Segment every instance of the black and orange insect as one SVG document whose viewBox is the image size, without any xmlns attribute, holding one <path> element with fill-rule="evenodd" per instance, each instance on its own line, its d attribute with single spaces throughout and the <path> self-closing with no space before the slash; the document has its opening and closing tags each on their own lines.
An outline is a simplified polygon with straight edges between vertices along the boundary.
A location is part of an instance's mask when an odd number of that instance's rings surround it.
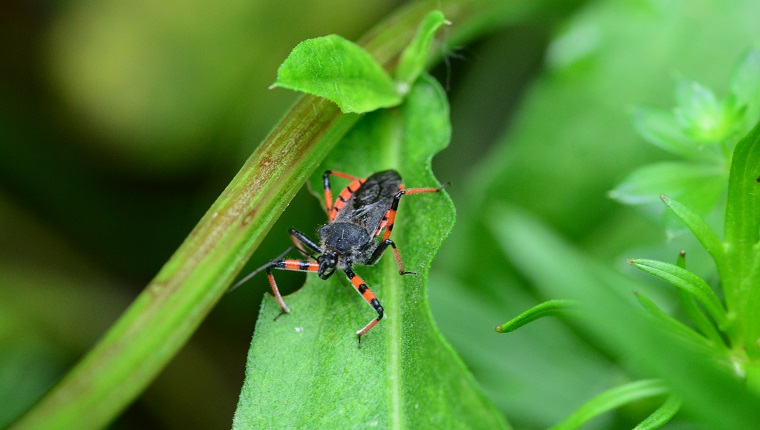
<svg viewBox="0 0 760 430">
<path fill-rule="evenodd" d="M 231 288 L 238 286 L 260 271 L 265 270 L 274 295 L 282 310 L 276 318 L 290 311 L 279 292 L 271 269 L 310 272 L 316 272 L 321 279 L 328 279 L 337 270 L 343 271 L 354 287 L 379 315 L 356 333 L 360 346 L 362 336 L 372 329 L 383 317 L 384 310 L 377 297 L 353 270 L 353 265 L 374 265 L 390 245 L 393 250 L 400 275 L 414 274 L 404 270 L 397 246 L 390 238 L 396 217 L 399 201 L 404 195 L 437 192 L 444 187 L 405 189 L 398 171 L 388 170 L 374 174 L 365 179 L 339 172 L 327 170 L 323 175 L 324 195 L 329 223 L 319 229 L 320 244 L 316 243 L 300 232 L 291 228 L 289 233 L 296 249 L 311 260 L 285 259 L 281 256 L 251 273 Z M 331 175 L 350 180 L 349 185 L 342 191 L 333 204 L 330 180 Z M 381 240 L 375 239 L 384 231 Z"/>
</svg>

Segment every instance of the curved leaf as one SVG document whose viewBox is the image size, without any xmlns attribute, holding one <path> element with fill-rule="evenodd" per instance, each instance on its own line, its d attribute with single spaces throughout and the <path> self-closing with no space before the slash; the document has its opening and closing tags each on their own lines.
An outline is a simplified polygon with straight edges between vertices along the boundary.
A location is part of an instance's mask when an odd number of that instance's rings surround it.
<svg viewBox="0 0 760 430">
<path fill-rule="evenodd" d="M 343 427 L 414 428 L 469 427 L 502 428 L 507 426 L 504 419 L 477 387 L 462 363 L 442 337 L 433 323 L 427 301 L 425 279 L 434 254 L 453 225 L 454 208 L 445 193 L 406 196 L 401 201 L 392 239 L 397 243 L 406 269 L 416 271 L 417 275 L 400 276 L 392 256 L 387 255 L 374 267 L 356 267 L 355 271 L 377 295 L 388 316 L 362 338 L 362 348 L 357 348 L 355 332 L 377 315 L 343 277 L 335 276 L 325 282 L 311 275 L 303 289 L 284 299 L 293 312 L 273 321 L 280 309 L 273 298 L 265 297 L 249 354 L 245 382 L 234 421 L 234 428 L 318 428 Z M 407 187 L 427 187 L 439 184 L 430 171 L 431 156 L 447 145 L 450 132 L 447 103 L 441 87 L 429 77 L 417 81 L 404 105 L 397 111 L 382 111 L 368 114 L 325 162 L 324 167 L 366 177 L 376 171 L 394 167 L 400 172 Z M 321 182 L 315 175 L 311 188 L 318 190 Z"/>
<path fill-rule="evenodd" d="M 500 333 L 506 333 L 511 332 L 531 322 L 546 316 L 559 316 L 568 314 L 576 308 L 576 301 L 568 300 L 549 300 L 533 307 L 507 322 L 496 327 L 496 331 Z"/>
<path fill-rule="evenodd" d="M 635 427 L 634 430 L 647 430 L 659 428 L 671 420 L 676 413 L 680 410 L 682 402 L 678 396 L 670 395 L 660 407 L 644 420 Z"/>
<path fill-rule="evenodd" d="M 661 395 L 667 392 L 667 389 L 661 381 L 657 380 L 645 380 L 630 383 L 610 389 L 602 393 L 590 400 L 577 410 L 563 422 L 553 427 L 552 430 L 567 430 L 580 428 L 584 424 L 597 416 L 631 402 L 647 398 Z"/>
<path fill-rule="evenodd" d="M 649 259 L 631 259 L 629 261 L 634 267 L 667 281 L 679 288 L 692 294 L 705 308 L 711 316 L 721 328 L 725 328 L 727 321 L 726 313 L 720 301 L 708 284 L 701 278 L 695 274 L 687 270 L 671 264 Z"/>
<path fill-rule="evenodd" d="M 309 93 L 335 102 L 343 112 L 363 113 L 386 107 L 397 106 L 402 100 L 390 76 L 362 47 L 337 35 L 330 35 L 304 41 L 296 46 L 278 70 L 277 79 L 273 86 Z"/>
<path fill-rule="evenodd" d="M 433 11 L 428 14 L 420 25 L 416 37 L 402 53 L 398 66 L 394 74 L 399 83 L 404 85 L 405 89 L 401 92 L 406 92 L 409 88 L 425 69 L 429 59 L 429 53 L 433 40 L 435 34 L 439 27 L 447 22 L 443 14 L 439 11 Z"/>
</svg>

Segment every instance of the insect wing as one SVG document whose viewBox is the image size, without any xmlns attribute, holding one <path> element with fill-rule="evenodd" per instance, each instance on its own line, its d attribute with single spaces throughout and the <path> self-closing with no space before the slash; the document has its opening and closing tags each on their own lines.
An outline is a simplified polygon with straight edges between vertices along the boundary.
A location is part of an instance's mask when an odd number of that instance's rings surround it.
<svg viewBox="0 0 760 430">
<path fill-rule="evenodd" d="M 395 170 L 389 170 L 374 174 L 368 178 L 364 184 L 354 193 L 339 212 L 335 222 L 350 222 L 361 226 L 371 234 L 376 230 L 391 205 L 393 198 L 400 188 L 401 184 L 401 177 Z"/>
</svg>

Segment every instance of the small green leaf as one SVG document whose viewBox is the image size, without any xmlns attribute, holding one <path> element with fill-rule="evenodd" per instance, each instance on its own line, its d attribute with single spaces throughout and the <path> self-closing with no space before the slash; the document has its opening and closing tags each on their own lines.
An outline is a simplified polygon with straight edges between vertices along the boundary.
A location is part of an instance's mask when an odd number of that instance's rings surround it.
<svg viewBox="0 0 760 430">
<path fill-rule="evenodd" d="M 712 91 L 693 80 L 682 78 L 676 83 L 676 96 L 677 106 L 674 110 L 674 114 L 685 132 L 697 142 L 712 144 L 722 141 L 732 133 L 735 124 L 731 122 L 735 108 L 733 104 L 726 105 L 723 101 L 718 100 Z"/>
<path fill-rule="evenodd" d="M 679 301 L 684 311 L 698 331 L 712 341 L 714 345 L 726 346 L 725 345 L 723 338 L 714 325 L 697 305 L 694 299 L 694 296 L 681 289 L 678 289 Z"/>
<path fill-rule="evenodd" d="M 680 219 L 681 219 L 712 257 L 716 264 L 720 272 L 725 271 L 725 258 L 724 245 L 717 235 L 703 219 L 686 206 L 664 194 L 660 198 L 670 210 Z"/>
<path fill-rule="evenodd" d="M 678 396 L 670 395 L 660 407 L 644 420 L 635 427 L 634 430 L 650 430 L 659 428 L 670 421 L 681 408 L 682 402 Z"/>
<path fill-rule="evenodd" d="M 408 195 L 401 200 L 392 238 L 397 244 L 406 269 L 416 271 L 416 275 L 400 276 L 392 255 L 385 255 L 374 267 L 356 266 L 355 271 L 375 293 L 385 309 L 387 317 L 362 338 L 362 347 L 358 349 L 355 332 L 377 315 L 340 272 L 326 281 L 310 275 L 303 289 L 284 298 L 292 312 L 273 321 L 280 308 L 271 296 L 265 296 L 249 354 L 245 380 L 233 424 L 233 428 L 341 428 L 353 426 L 361 428 L 441 428 L 457 423 L 463 427 L 508 428 L 502 415 L 478 388 L 462 362 L 442 337 L 431 318 L 426 289 L 427 270 L 436 251 L 453 225 L 454 209 L 450 199 L 443 193 Z M 448 144 L 450 129 L 445 93 L 435 81 L 426 76 L 416 81 L 403 106 L 396 110 L 384 110 L 367 114 L 328 157 L 322 167 L 362 176 L 389 168 L 398 169 L 407 187 L 427 187 L 439 185 L 430 168 L 431 157 Z M 311 181 L 312 188 L 320 189 L 321 168 Z M 301 226 L 302 231 L 314 231 L 312 226 Z"/>
<path fill-rule="evenodd" d="M 495 330 L 500 333 L 506 333 L 511 332 L 537 319 L 549 316 L 562 316 L 568 314 L 576 309 L 576 302 L 572 300 L 549 300 L 531 308 L 504 324 L 496 326 Z"/>
<path fill-rule="evenodd" d="M 363 113 L 386 107 L 397 106 L 402 100 L 390 76 L 363 48 L 337 35 L 330 35 L 304 41 L 297 45 L 278 70 L 277 79 L 273 86 L 286 88 L 311 94 L 328 99 L 336 103 L 343 112 Z"/>
<path fill-rule="evenodd" d="M 402 53 L 398 66 L 395 71 L 395 77 L 401 87 L 400 91 L 405 94 L 414 82 L 420 75 L 424 71 L 429 59 L 429 53 L 435 34 L 439 27 L 443 25 L 447 22 L 442 12 L 438 11 L 431 11 L 425 18 L 421 24 L 415 37 L 412 41 Z"/>
<path fill-rule="evenodd" d="M 566 430 L 577 429 L 590 420 L 604 413 L 629 403 L 644 399 L 661 395 L 667 393 L 667 388 L 658 380 L 644 380 L 630 383 L 610 389 L 598 395 L 587 402 L 566 419 L 557 425 L 552 427 L 553 430 Z"/>
<path fill-rule="evenodd" d="M 608 193 L 610 197 L 623 203 L 632 205 L 656 203 L 662 194 L 674 196 L 686 196 L 690 203 L 695 203 L 703 211 L 712 207 L 720 194 L 723 193 L 725 172 L 719 166 L 708 164 L 698 164 L 686 162 L 661 162 L 640 167 L 632 172 L 614 189 Z"/>
<path fill-rule="evenodd" d="M 697 145 L 690 136 L 685 133 L 673 112 L 668 110 L 655 107 L 644 107 L 640 106 L 632 109 L 630 115 L 634 128 L 648 142 L 673 154 L 690 159 L 709 160 L 714 160 L 718 152 L 716 147 Z"/>
<path fill-rule="evenodd" d="M 724 328 L 727 321 L 726 314 L 718 298 L 710 287 L 703 279 L 691 272 L 675 265 L 654 260 L 644 259 L 632 259 L 628 261 L 637 268 L 671 283 L 675 286 L 688 292 L 694 296 L 705 308 L 718 325 L 719 327 Z"/>
</svg>

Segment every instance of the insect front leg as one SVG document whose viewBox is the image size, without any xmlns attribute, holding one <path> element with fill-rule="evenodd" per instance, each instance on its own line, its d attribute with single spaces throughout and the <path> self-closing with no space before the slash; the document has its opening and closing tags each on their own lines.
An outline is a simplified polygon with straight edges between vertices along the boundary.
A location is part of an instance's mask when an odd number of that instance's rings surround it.
<svg viewBox="0 0 760 430">
<path fill-rule="evenodd" d="M 290 310 L 284 302 L 272 273 L 272 268 L 276 269 L 293 271 L 314 272 L 318 272 L 318 263 L 304 260 L 278 260 L 272 262 L 266 266 L 266 274 L 274 295 L 282 310 L 273 320 L 277 320 L 282 315 L 290 312 Z"/>
<path fill-rule="evenodd" d="M 361 294 L 365 301 L 378 313 L 378 317 L 369 322 L 365 327 L 358 331 L 356 333 L 358 341 L 358 346 L 361 347 L 361 337 L 374 327 L 383 317 L 384 313 L 384 310 L 376 296 L 367 286 L 366 283 L 349 268 L 346 268 L 345 272 L 355 289 Z"/>
<path fill-rule="evenodd" d="M 317 254 L 321 254 L 322 250 L 320 246 L 310 239 L 305 235 L 297 230 L 290 228 L 289 231 L 290 236 L 296 248 L 301 254 L 305 256 L 314 258 L 314 256 L 304 249 L 304 245 L 305 246 Z"/>
</svg>

